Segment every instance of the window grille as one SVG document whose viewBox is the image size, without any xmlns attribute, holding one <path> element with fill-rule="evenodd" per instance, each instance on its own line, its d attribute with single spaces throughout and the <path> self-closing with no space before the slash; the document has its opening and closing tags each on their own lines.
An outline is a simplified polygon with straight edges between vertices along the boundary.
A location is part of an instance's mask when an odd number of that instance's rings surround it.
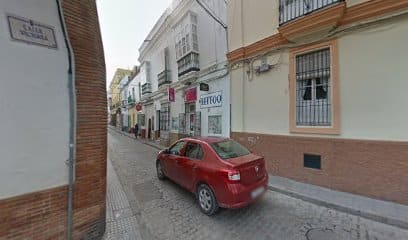
<svg viewBox="0 0 408 240">
<path fill-rule="evenodd" d="M 309 53 L 296 56 L 296 124 L 299 126 L 331 126 L 332 116 L 331 89 L 331 73 L 330 48 L 320 50 Z"/>
<path fill-rule="evenodd" d="M 201 136 L 201 112 L 195 112 L 194 118 L 195 117 L 194 121 L 194 125 L 193 130 L 194 131 L 193 135 L 196 136 Z"/>
<path fill-rule="evenodd" d="M 160 115 L 160 130 L 165 131 L 169 131 L 170 127 L 170 105 L 168 104 L 164 104 L 161 106 Z"/>
<path fill-rule="evenodd" d="M 179 116 L 179 133 L 184 134 L 188 133 L 187 132 L 186 127 L 186 114 L 184 113 L 180 113 Z"/>
</svg>

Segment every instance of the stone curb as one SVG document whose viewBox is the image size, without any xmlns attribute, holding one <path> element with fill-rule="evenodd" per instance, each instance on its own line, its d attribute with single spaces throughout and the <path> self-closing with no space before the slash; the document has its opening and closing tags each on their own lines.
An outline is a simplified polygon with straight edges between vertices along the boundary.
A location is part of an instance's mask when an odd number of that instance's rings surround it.
<svg viewBox="0 0 408 240">
<path fill-rule="evenodd" d="M 358 216 L 378 222 L 398 227 L 404 229 L 408 229 L 408 225 L 406 213 L 408 212 L 408 206 L 390 202 L 387 202 L 358 195 L 333 190 L 321 187 L 298 182 L 280 177 L 274 176 L 270 176 L 268 187 L 270 190 L 294 197 L 308 202 Z M 271 184 L 272 180 L 276 184 Z"/>
</svg>

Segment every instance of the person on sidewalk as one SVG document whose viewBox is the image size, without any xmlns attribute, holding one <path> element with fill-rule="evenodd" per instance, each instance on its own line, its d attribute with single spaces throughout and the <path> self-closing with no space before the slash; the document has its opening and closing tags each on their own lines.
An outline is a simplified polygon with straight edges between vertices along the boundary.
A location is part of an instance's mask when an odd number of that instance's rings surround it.
<svg viewBox="0 0 408 240">
<path fill-rule="evenodd" d="M 138 123 L 136 123 L 135 126 L 134 131 L 135 137 L 137 140 L 138 136 L 138 129 L 139 131 Z"/>
</svg>

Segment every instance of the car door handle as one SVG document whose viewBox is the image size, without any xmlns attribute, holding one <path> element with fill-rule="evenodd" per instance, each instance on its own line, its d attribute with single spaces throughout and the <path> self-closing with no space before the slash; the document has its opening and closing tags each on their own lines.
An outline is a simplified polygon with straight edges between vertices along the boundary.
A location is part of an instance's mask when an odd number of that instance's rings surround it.
<svg viewBox="0 0 408 240">
<path fill-rule="evenodd" d="M 198 166 L 195 165 L 191 168 L 194 170 L 198 169 Z"/>
</svg>

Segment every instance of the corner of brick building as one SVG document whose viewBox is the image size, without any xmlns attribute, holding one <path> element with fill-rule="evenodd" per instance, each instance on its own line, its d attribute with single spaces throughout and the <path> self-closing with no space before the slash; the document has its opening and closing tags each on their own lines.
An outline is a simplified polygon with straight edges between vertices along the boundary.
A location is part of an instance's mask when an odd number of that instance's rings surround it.
<svg viewBox="0 0 408 240">
<path fill-rule="evenodd" d="M 98 239 L 103 236 L 105 229 L 106 206 L 107 144 L 107 130 L 106 79 L 104 55 L 95 0 L 64 0 L 62 5 L 68 33 L 74 53 L 75 65 L 75 74 L 77 106 L 77 135 L 76 170 L 74 202 L 74 239 Z"/>
</svg>

